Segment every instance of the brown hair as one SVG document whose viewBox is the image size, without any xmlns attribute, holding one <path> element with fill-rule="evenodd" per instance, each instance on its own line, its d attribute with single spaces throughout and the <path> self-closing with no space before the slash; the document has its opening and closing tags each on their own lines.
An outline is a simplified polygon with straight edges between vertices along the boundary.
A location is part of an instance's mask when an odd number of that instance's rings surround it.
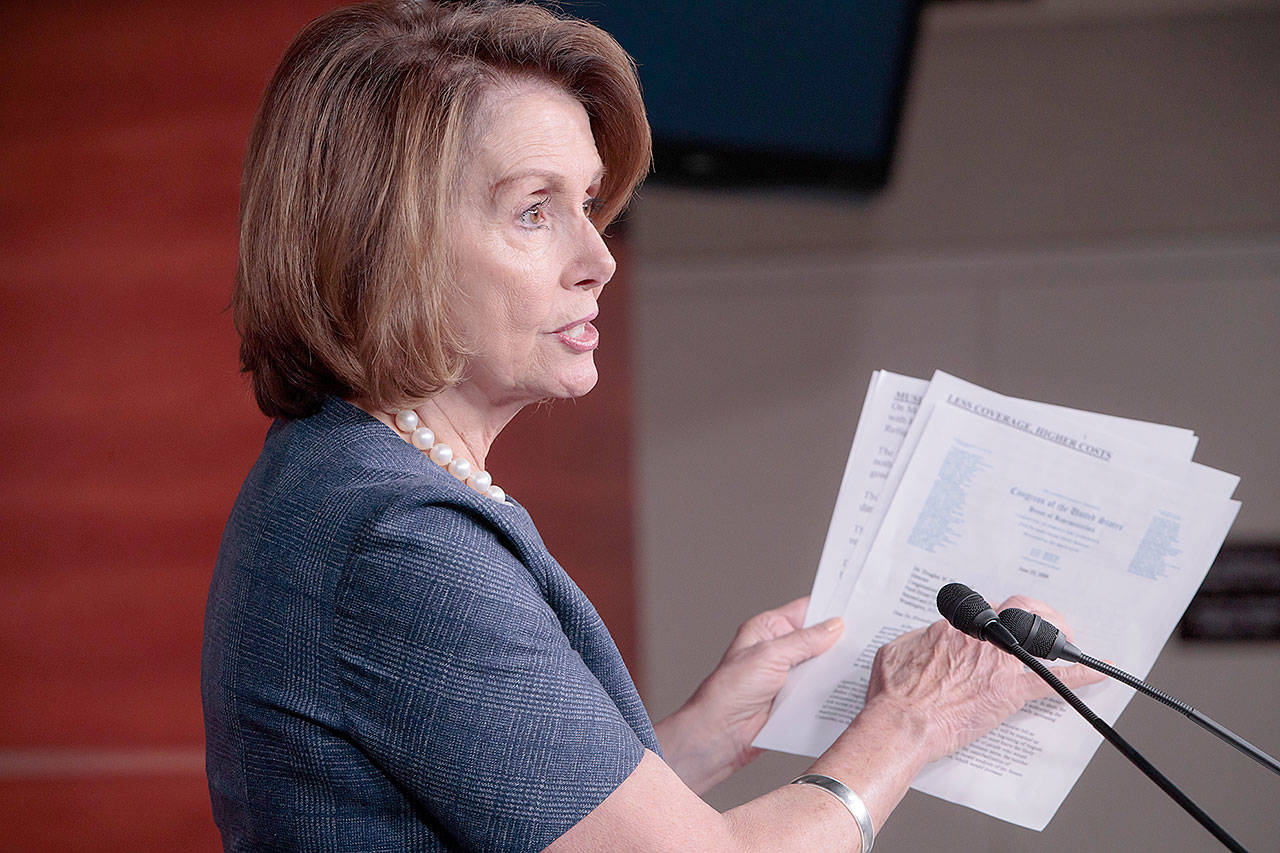
<svg viewBox="0 0 1280 853">
<path fill-rule="evenodd" d="M 438 392 L 461 378 L 463 351 L 442 310 L 449 272 L 440 213 L 456 181 L 465 139 L 483 93 L 502 77 L 536 77 L 560 85 L 584 105 L 606 171 L 601 195 L 607 202 L 594 218 L 601 229 L 619 213 L 650 166 L 650 137 L 632 61 L 612 37 L 593 26 L 530 4 L 482 3 L 372 2 L 335 10 L 311 22 L 290 45 L 268 87 L 250 137 L 242 182 L 239 261 L 232 307 L 241 342 L 241 370 L 250 374 L 257 403 L 267 416 L 302 417 L 316 412 L 326 395 L 363 399 L 384 409 Z"/>
</svg>

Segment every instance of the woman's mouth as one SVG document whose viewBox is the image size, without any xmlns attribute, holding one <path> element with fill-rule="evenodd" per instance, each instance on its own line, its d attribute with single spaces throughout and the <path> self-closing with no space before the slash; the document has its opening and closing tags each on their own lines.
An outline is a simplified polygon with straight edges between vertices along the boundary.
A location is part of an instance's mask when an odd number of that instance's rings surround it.
<svg viewBox="0 0 1280 853">
<path fill-rule="evenodd" d="M 599 345 L 599 334 L 597 328 L 589 321 L 584 321 L 570 327 L 560 330 L 555 333 L 560 340 L 568 347 L 576 352 L 582 353 L 592 351 Z"/>
</svg>

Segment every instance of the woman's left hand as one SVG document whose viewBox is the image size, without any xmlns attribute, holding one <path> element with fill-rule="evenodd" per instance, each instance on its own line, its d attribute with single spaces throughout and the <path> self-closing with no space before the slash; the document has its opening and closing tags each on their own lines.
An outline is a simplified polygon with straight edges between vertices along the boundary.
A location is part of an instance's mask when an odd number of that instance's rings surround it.
<svg viewBox="0 0 1280 853">
<path fill-rule="evenodd" d="M 756 615 L 742 624 L 720 662 L 684 706 L 656 726 L 666 761 L 695 792 L 702 793 L 758 756 L 761 751 L 750 744 L 766 721 L 775 696 L 782 687 L 791 668 L 829 649 L 838 639 L 844 624 L 837 617 L 807 628 L 801 627 L 809 598 L 803 597 L 779 608 Z"/>
</svg>

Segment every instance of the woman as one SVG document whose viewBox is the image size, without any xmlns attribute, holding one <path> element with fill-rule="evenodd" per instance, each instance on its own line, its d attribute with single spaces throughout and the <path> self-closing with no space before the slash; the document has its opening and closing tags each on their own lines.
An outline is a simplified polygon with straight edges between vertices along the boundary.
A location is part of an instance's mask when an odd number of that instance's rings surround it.
<svg viewBox="0 0 1280 853">
<path fill-rule="evenodd" d="M 981 734 L 1044 690 L 1015 663 L 941 625 L 900 639 L 881 650 L 864 710 L 812 768 L 819 784 L 788 785 L 721 816 L 696 796 L 755 756 L 750 745 L 790 667 L 831 647 L 841 630 L 838 620 L 802 629 L 803 600 L 747 621 L 716 670 L 677 714 L 652 726 L 608 632 L 585 597 L 545 550 L 529 517 L 485 472 L 486 452 L 505 424 L 530 401 L 581 396 L 595 385 L 596 300 L 615 268 L 599 233 L 624 205 L 649 164 L 649 136 L 631 62 L 604 32 L 535 7 L 483 4 L 366 5 L 329 13 L 309 26 L 290 47 L 267 91 L 246 158 L 235 312 L 244 363 L 262 411 L 276 419 L 228 521 L 209 597 L 202 676 L 213 809 L 227 849 L 341 850 L 867 849 L 918 769 Z"/>
</svg>

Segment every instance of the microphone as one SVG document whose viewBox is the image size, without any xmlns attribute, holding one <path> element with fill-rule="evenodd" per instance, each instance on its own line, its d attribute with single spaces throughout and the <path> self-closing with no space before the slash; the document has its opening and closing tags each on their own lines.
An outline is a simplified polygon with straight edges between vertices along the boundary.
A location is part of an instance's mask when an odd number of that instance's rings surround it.
<svg viewBox="0 0 1280 853">
<path fill-rule="evenodd" d="M 950 583 L 938 591 L 937 602 L 939 611 L 953 627 L 971 636 L 994 643 L 1019 660 L 1041 678 L 1092 726 L 1130 761 L 1208 831 L 1234 853 L 1248 853 L 1243 847 L 1081 700 L 1035 656 L 1023 647 L 982 596 L 961 583 Z M 1029 640 L 1032 620 L 1025 620 Z M 1047 648 L 1052 652 L 1054 643 L 1050 638 Z"/>
<path fill-rule="evenodd" d="M 1265 752 L 1192 707 L 1137 678 L 1103 661 L 1090 657 L 1065 639 L 1065 635 L 1051 623 L 1039 616 L 1018 608 L 1007 608 L 999 614 L 999 621 L 1008 629 L 1024 650 L 1039 658 L 1053 660 L 1060 658 L 1067 661 L 1080 663 L 1119 681 L 1167 705 L 1273 772 L 1280 774 L 1280 762 Z"/>
<path fill-rule="evenodd" d="M 1019 645 L 1018 640 L 1001 621 L 989 603 L 978 593 L 961 583 L 949 583 L 940 589 L 937 596 L 937 605 L 940 613 L 951 625 L 966 634 L 981 640 L 991 642 L 1007 651 Z"/>
<path fill-rule="evenodd" d="M 1079 648 L 1068 641 L 1063 633 L 1052 624 L 1036 614 L 1017 608 L 1007 608 L 999 614 L 999 620 L 1025 649 L 1036 657 L 1049 660 L 1062 659 L 1069 662 L 1081 662 L 1083 655 Z"/>
</svg>

